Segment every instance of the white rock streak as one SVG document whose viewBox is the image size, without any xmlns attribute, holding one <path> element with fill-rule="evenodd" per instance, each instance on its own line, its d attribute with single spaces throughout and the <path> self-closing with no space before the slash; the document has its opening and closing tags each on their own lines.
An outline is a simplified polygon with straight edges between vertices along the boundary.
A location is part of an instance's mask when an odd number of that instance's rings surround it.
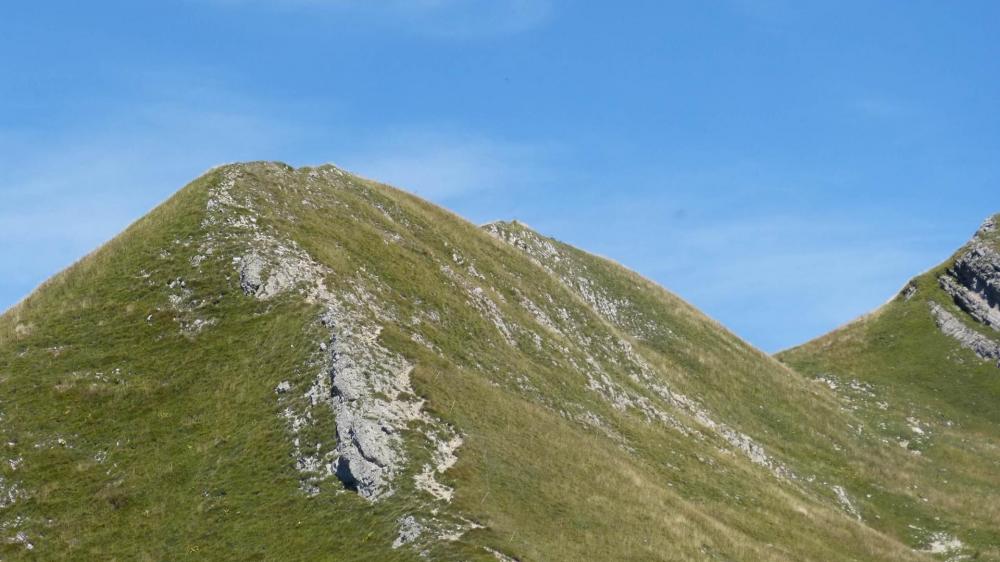
<svg viewBox="0 0 1000 562">
<path fill-rule="evenodd" d="M 627 312 L 635 307 L 625 298 L 612 296 L 590 279 L 586 266 L 575 262 L 570 256 L 565 255 L 552 242 L 517 224 L 492 223 L 485 226 L 485 230 L 496 238 L 524 252 L 529 259 L 582 299 L 600 317 L 612 326 L 635 331 L 634 336 L 639 337 L 651 331 L 670 330 L 664 326 L 651 326 L 631 317 Z M 767 469 L 778 478 L 796 479 L 795 473 L 781 462 L 768 455 L 763 446 L 749 436 L 718 421 L 695 400 L 667 387 L 649 363 L 637 352 L 629 341 L 620 337 L 614 337 L 605 351 L 610 359 L 617 365 L 616 355 L 623 356 L 625 367 L 630 367 L 632 379 L 649 390 L 673 408 L 691 417 L 698 425 L 715 433 L 733 448 L 754 463 Z M 697 434 L 697 430 L 685 426 L 674 416 L 656 407 L 651 400 L 615 381 L 606 373 L 600 363 L 587 352 L 585 371 L 590 389 L 603 397 L 616 409 L 636 408 L 651 420 L 658 420 L 688 435 Z M 562 335 L 567 335 L 584 350 L 595 349 L 595 342 L 582 339 L 570 330 L 561 330 L 537 304 L 522 298 L 522 304 L 540 324 Z"/>
<path fill-rule="evenodd" d="M 234 168 L 224 170 L 222 181 L 211 192 L 204 226 L 217 227 L 208 235 L 202 253 L 211 253 L 217 236 L 242 244 L 245 253 L 234 259 L 244 293 L 265 301 L 296 291 L 308 301 L 324 308 L 320 322 L 329 332 L 329 341 L 317 343 L 321 350 L 320 371 L 305 395 L 308 404 L 299 412 L 290 406 L 283 411 L 293 437 L 297 468 L 303 473 L 304 487 L 309 493 L 318 493 L 317 484 L 335 475 L 348 487 L 372 502 L 394 494 L 397 478 L 409 467 L 404 438 L 413 425 L 429 446 L 433 460 L 416 477 L 418 487 L 437 499 L 449 501 L 454 491 L 434 479 L 456 462 L 455 451 L 463 442 L 454 430 L 422 410 L 423 401 L 415 397 L 409 378 L 414 366 L 379 342 L 381 326 L 374 320 L 388 317 L 360 282 L 337 294 L 328 289 L 325 281 L 331 272 L 294 243 L 261 226 L 251 200 L 239 200 L 233 195 L 240 171 Z M 331 449 L 318 442 L 307 455 L 299 436 L 313 421 L 315 407 L 329 407 L 336 418 L 336 447 Z M 284 381 L 276 390 L 281 395 L 290 391 L 291 385 Z"/>
</svg>

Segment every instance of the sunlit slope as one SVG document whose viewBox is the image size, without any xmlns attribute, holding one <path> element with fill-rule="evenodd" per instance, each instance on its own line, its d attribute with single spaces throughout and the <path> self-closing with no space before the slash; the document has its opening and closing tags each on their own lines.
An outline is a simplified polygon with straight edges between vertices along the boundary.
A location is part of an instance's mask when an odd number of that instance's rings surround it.
<svg viewBox="0 0 1000 562">
<path fill-rule="evenodd" d="M 946 262 L 912 280 L 893 300 L 869 315 L 826 336 L 780 355 L 781 360 L 835 388 L 843 403 L 865 422 L 866 430 L 882 437 L 885 447 L 907 452 L 911 458 L 893 471 L 897 497 L 883 503 L 896 520 L 897 533 L 919 537 L 928 536 L 947 557 L 958 559 L 963 553 L 978 559 L 1000 559 L 1000 367 L 1000 334 L 996 320 L 1000 283 L 1000 238 L 995 217 L 987 221 L 970 242 Z"/>
<path fill-rule="evenodd" d="M 378 560 L 584 560 L 930 560 L 931 536 L 914 536 L 905 525 L 916 517 L 944 516 L 936 527 L 919 518 L 927 532 L 953 533 L 970 545 L 977 527 L 954 507 L 922 502 L 897 471 L 920 471 L 927 458 L 890 445 L 824 384 L 801 376 L 741 341 L 673 295 L 612 263 L 546 238 L 517 223 L 496 223 L 480 228 L 411 195 L 328 167 L 293 169 L 281 164 L 257 163 L 219 167 L 197 180 L 103 248 L 52 280 L 0 319 L 0 413 L 4 422 L 0 534 L 9 557 L 155 559 L 192 558 Z"/>
</svg>

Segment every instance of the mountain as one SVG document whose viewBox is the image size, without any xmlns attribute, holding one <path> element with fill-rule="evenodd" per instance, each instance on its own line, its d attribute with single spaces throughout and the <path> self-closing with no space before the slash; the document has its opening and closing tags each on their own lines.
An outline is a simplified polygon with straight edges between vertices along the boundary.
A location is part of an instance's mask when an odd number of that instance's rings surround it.
<svg viewBox="0 0 1000 562">
<path fill-rule="evenodd" d="M 620 266 L 536 233 L 517 221 L 476 226 L 411 195 L 328 166 L 295 169 L 279 163 L 248 163 L 212 169 L 96 252 L 54 278 L 0 318 L 0 551 L 5 557 L 50 559 L 527 560 L 871 560 L 998 559 L 997 443 L 994 363 L 986 364 L 939 332 L 924 300 L 938 294 L 942 310 L 971 326 L 927 279 L 899 307 L 913 312 L 894 345 L 912 328 L 939 342 L 940 365 L 968 368 L 968 374 L 863 372 L 861 351 L 809 354 L 808 349 L 833 349 L 815 343 L 775 359 L 753 348 L 669 292 Z M 928 356 L 919 342 L 900 349 Z"/>
<path fill-rule="evenodd" d="M 899 518 L 895 534 L 917 540 L 931 535 L 941 551 L 954 539 L 935 534 L 942 527 L 962 537 L 963 550 L 990 559 L 1000 559 L 1000 229 L 1000 215 L 987 219 L 969 242 L 944 263 L 909 281 L 897 296 L 876 311 L 825 336 L 779 355 L 780 360 L 831 387 L 843 403 L 870 428 L 881 432 L 886 446 L 908 452 L 912 458 L 896 466 L 892 476 L 911 490 L 884 502 L 886 510 L 905 507 L 906 518 Z"/>
</svg>

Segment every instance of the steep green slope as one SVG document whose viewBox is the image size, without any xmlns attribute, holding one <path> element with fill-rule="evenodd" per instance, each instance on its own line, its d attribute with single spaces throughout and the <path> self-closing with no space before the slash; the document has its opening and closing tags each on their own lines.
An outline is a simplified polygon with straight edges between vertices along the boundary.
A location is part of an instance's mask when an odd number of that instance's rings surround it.
<svg viewBox="0 0 1000 562">
<path fill-rule="evenodd" d="M 873 313 L 819 339 L 779 355 L 781 360 L 835 388 L 846 405 L 886 442 L 884 446 L 909 452 L 913 460 L 896 466 L 890 476 L 897 482 L 892 496 L 880 501 L 896 520 L 893 525 L 898 534 L 927 537 L 943 552 L 960 541 L 966 546 L 951 553 L 955 559 L 959 550 L 979 559 L 1000 559 L 1000 334 L 996 316 L 1000 310 L 1000 238 L 995 217 L 987 221 L 970 242 L 945 263 L 913 279 L 894 299 Z"/>
<path fill-rule="evenodd" d="M 0 426 L 6 446 L 0 472 L 0 526 L 6 555 L 42 558 L 376 560 L 509 560 L 922 560 L 935 539 L 915 535 L 903 524 L 917 517 L 941 517 L 939 525 L 920 520 L 928 532 L 957 534 L 970 545 L 986 525 L 963 512 L 962 504 L 983 486 L 951 479 L 952 504 L 924 504 L 896 474 L 930 462 L 900 447 L 886 447 L 863 413 L 847 408 L 827 386 L 801 376 L 738 339 L 666 291 L 619 266 L 539 235 L 516 222 L 476 227 L 411 195 L 327 167 L 294 169 L 281 164 L 255 163 L 213 169 L 109 244 L 54 279 L 0 319 Z"/>
</svg>

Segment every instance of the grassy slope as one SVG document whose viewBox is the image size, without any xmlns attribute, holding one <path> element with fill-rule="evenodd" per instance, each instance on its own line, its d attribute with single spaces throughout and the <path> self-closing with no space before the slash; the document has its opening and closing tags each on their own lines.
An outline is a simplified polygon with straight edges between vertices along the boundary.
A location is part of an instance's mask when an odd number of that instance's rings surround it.
<svg viewBox="0 0 1000 562">
<path fill-rule="evenodd" d="M 180 335 L 166 305 L 162 283 L 148 285 L 139 272 L 147 271 L 160 280 L 191 276 L 183 247 L 174 244 L 197 230 L 204 206 L 206 178 L 193 184 L 96 253 L 64 272 L 3 317 L 0 331 L 4 457 L 25 459 L 16 471 L 5 469 L 5 478 L 17 480 L 30 496 L 4 511 L 4 522 L 21 517 L 40 558 L 164 559 L 209 558 L 274 559 L 277 552 L 294 552 L 299 559 L 320 558 L 330 551 L 348 553 L 366 540 L 391 541 L 395 531 L 387 515 L 344 496 L 325 496 L 309 500 L 297 493 L 297 476 L 289 467 L 287 451 L 275 446 L 284 440 L 272 392 L 280 371 L 293 369 L 304 361 L 304 350 L 295 350 L 304 327 L 302 306 L 284 302 L 272 314 L 261 315 L 258 304 L 234 291 L 220 269 L 192 281 L 197 290 L 219 294 L 214 313 L 221 323 L 194 341 Z M 18 545 L 5 545 L 6 556 L 25 552 Z M 161 257 L 161 249 L 175 249 L 170 257 Z M 405 551 L 385 558 L 407 559 Z"/>
<path fill-rule="evenodd" d="M 902 464 L 891 473 L 892 478 L 912 491 L 908 494 L 895 491 L 880 502 L 891 518 L 886 520 L 901 534 L 922 534 L 921 530 L 933 526 L 948 528 L 969 545 L 968 551 L 984 559 L 1000 559 L 1000 389 L 1000 371 L 994 363 L 980 359 L 938 330 L 928 308 L 928 300 L 941 304 L 973 328 L 995 339 L 998 335 L 968 319 L 939 286 L 936 279 L 950 267 L 955 257 L 910 282 L 917 292 L 908 300 L 901 295 L 874 313 L 821 338 L 780 354 L 779 358 L 807 375 L 834 377 L 843 383 L 852 379 L 870 385 L 875 397 L 853 401 L 856 414 L 885 439 L 888 446 L 912 451 L 914 462 Z M 913 420 L 920 420 L 927 436 L 921 436 L 912 430 Z M 851 390 L 841 386 L 845 399 L 850 399 Z"/>
<path fill-rule="evenodd" d="M 629 559 L 824 560 L 922 559 L 899 540 L 921 546 L 901 523 L 929 512 L 891 481 L 895 468 L 919 464 L 912 454 L 854 430 L 865 418 L 843 408 L 832 393 L 751 348 L 670 294 L 616 265 L 561 245 L 564 260 L 550 274 L 519 251 L 437 207 L 383 185 L 317 170 L 257 164 L 241 166 L 240 190 L 260 203 L 263 223 L 295 241 L 333 272 L 327 282 L 333 290 L 365 278 L 398 320 L 386 325 L 380 340 L 416 365 L 413 380 L 431 412 L 455 425 L 466 436 L 457 465 L 444 477 L 457 493 L 448 510 L 485 525 L 455 542 L 429 546 L 432 559 L 492 559 L 480 546 L 487 545 L 525 560 Z M 313 376 L 308 363 L 319 337 L 315 308 L 291 296 L 264 303 L 243 295 L 225 247 L 199 267 L 193 267 L 209 186 L 220 179 L 219 169 L 196 181 L 118 238 L 58 277 L 0 319 L 0 406 L 5 458 L 22 460 L 15 470 L 4 463 L 1 474 L 26 492 L 0 514 L 6 536 L 23 530 L 36 546 L 30 554 L 17 544 L 4 545 L 6 555 L 68 558 L 413 559 L 415 551 L 390 549 L 399 515 L 426 508 L 405 478 L 397 495 L 374 506 L 331 483 L 314 499 L 301 494 L 274 388 L 283 379 L 298 384 Z M 716 419 L 752 436 L 800 478 L 790 483 L 751 463 L 710 431 L 693 437 L 647 419 L 634 409 L 617 409 L 587 386 L 585 366 L 588 354 L 622 387 L 664 409 L 669 407 L 626 373 L 626 358 L 600 346 L 627 341 L 653 366 L 658 381 L 698 400 Z M 594 284 L 625 303 L 617 321 L 603 317 L 559 279 L 564 269 L 586 272 Z M 441 268 L 445 264 L 484 288 L 515 332 L 512 346 Z M 193 313 L 170 311 L 168 283 L 181 277 L 202 305 Z M 558 332 L 544 329 L 518 302 L 524 297 L 567 315 Z M 868 526 L 855 521 L 835 500 L 833 484 L 843 485 L 856 500 Z M 193 337 L 179 332 L 194 313 L 218 322 Z M 966 541 L 977 525 L 944 511 Z M 862 493 L 884 485 L 887 499 L 864 500 Z M 333 419 L 320 419 L 315 432 L 333 435 Z M 963 499 L 971 488 L 954 479 L 951 489 Z M 585 412 L 598 417 L 601 428 L 578 421 Z M 410 321 L 429 311 L 437 312 L 437 322 Z M 412 340 L 415 332 L 435 346 L 434 352 Z M 472 262 L 481 279 L 464 268 Z"/>
</svg>

